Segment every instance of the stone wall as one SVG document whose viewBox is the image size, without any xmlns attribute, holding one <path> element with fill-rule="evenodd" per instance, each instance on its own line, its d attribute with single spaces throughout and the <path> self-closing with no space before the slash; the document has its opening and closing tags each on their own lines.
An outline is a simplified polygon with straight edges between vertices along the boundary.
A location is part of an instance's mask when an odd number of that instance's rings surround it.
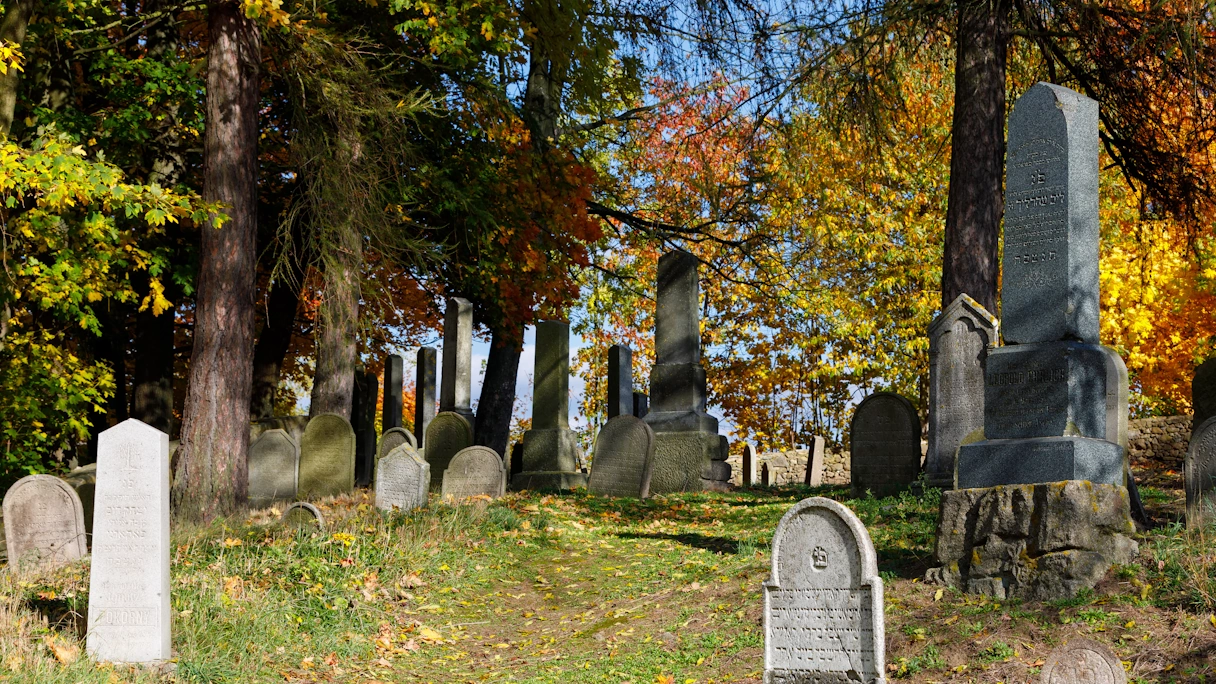
<svg viewBox="0 0 1216 684">
<path fill-rule="evenodd" d="M 1159 467 L 1167 467 L 1181 472 L 1189 441 L 1191 429 L 1191 415 L 1180 416 L 1154 417 L 1129 421 L 1129 445 L 1133 464 L 1150 462 Z"/>
<path fill-rule="evenodd" d="M 805 449 L 799 449 L 760 454 L 756 470 L 756 485 L 761 482 L 761 466 L 767 463 L 769 467 L 769 485 L 786 484 L 800 484 L 805 481 L 806 469 L 809 451 Z M 849 456 L 847 452 L 839 452 L 825 449 L 824 458 L 824 471 L 823 484 L 849 484 Z M 732 468 L 731 483 L 737 486 L 741 484 L 741 453 L 731 454 L 728 460 Z"/>
</svg>

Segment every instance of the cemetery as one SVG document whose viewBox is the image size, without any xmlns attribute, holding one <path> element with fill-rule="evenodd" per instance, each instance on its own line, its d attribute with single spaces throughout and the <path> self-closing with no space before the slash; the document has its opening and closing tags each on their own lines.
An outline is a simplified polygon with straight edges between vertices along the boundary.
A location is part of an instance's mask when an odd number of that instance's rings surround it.
<svg viewBox="0 0 1216 684">
<path fill-rule="evenodd" d="M 0 684 L 599 682 L 617 684 L 1164 684 L 1216 681 L 1216 136 L 1212 10 L 1166 2 L 1147 7 L 975 6 L 570 3 L 155 3 L 53 7 L 17 0 L 0 9 L 0 561 Z"/>
</svg>

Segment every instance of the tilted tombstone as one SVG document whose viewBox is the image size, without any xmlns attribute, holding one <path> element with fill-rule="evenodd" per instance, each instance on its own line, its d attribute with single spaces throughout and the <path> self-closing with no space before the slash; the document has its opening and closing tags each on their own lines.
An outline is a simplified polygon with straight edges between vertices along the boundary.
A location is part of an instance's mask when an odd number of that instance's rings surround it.
<svg viewBox="0 0 1216 684">
<path fill-rule="evenodd" d="M 428 427 L 423 455 L 431 467 L 431 490 L 441 489 L 443 475 L 455 454 L 473 445 L 473 431 L 471 423 L 461 414 L 453 412 L 442 412 L 434 417 Z"/>
<path fill-rule="evenodd" d="M 51 566 L 76 560 L 87 554 L 87 536 L 82 502 L 74 489 L 61 479 L 50 475 L 31 475 L 18 480 L 6 493 L 3 500 L 3 519 L 8 564 L 15 568 Z"/>
<path fill-rule="evenodd" d="M 1106 645 L 1087 639 L 1075 638 L 1050 653 L 1044 663 L 1040 673 L 1040 684 L 1126 684 L 1127 678 L 1124 668 L 1118 657 Z"/>
<path fill-rule="evenodd" d="M 169 484 L 169 435 L 131 418 L 99 434 L 97 480 L 95 493 L 94 536 L 89 589 L 87 651 L 93 659 L 104 662 L 135 663 L 167 661 L 171 657 Z"/>
<path fill-rule="evenodd" d="M 920 446 L 921 424 L 915 409 L 909 400 L 895 393 L 878 392 L 869 396 L 858 405 L 850 424 L 850 446 L 851 450 L 850 473 L 853 496 L 861 496 L 868 490 L 878 497 L 889 496 L 903 490 L 916 480 L 920 470 L 921 453 Z"/>
<path fill-rule="evenodd" d="M 779 522 L 772 543 L 772 566 L 770 579 L 764 583 L 765 684 L 791 684 L 863 682 L 885 682 L 885 645 L 883 583 L 878 575 L 875 550 L 865 527 L 852 511 L 838 502 L 816 496 L 797 503 Z"/>
<path fill-rule="evenodd" d="M 436 414 L 436 349 L 429 347 L 423 347 L 418 350 L 417 359 L 415 393 L 415 409 L 414 432 L 419 441 L 417 446 L 424 449 L 426 429 Z"/>
<path fill-rule="evenodd" d="M 1209 418 L 1216 415 L 1216 356 L 1202 362 L 1195 370 L 1192 382 L 1192 406 L 1193 410 L 1192 433 L 1204 422 Z"/>
<path fill-rule="evenodd" d="M 311 419 L 305 430 L 300 447 L 300 460 L 298 482 L 298 497 L 312 499 L 346 493 L 354 489 L 356 435 L 350 423 L 343 416 L 335 414 L 322 414 Z"/>
<path fill-rule="evenodd" d="M 930 372 L 929 379 L 928 447 L 925 467 L 928 483 L 939 488 L 953 487 L 956 451 L 968 436 L 978 431 L 981 439 L 984 425 L 984 377 L 988 348 L 999 341 L 999 324 L 996 318 L 969 296 L 961 293 L 928 327 Z"/>
<path fill-rule="evenodd" d="M 608 420 L 596 439 L 588 488 L 589 493 L 607 496 L 647 498 L 649 489 L 655 442 L 653 430 L 642 420 L 630 415 L 619 415 Z"/>
<path fill-rule="evenodd" d="M 1184 464 L 1184 476 L 1186 500 L 1186 525 L 1191 528 L 1200 528 L 1205 522 L 1216 520 L 1216 416 L 1206 420 L 1193 430 Z"/>
<path fill-rule="evenodd" d="M 377 450 L 377 460 L 381 459 L 402 444 L 407 443 L 417 451 L 418 446 L 414 435 L 409 431 L 401 427 L 395 427 L 385 431 L 381 436 Z"/>
<path fill-rule="evenodd" d="M 814 436 L 809 446 L 807 459 L 806 472 L 804 478 L 804 485 L 809 486 L 820 486 L 822 482 L 824 463 L 825 439 L 821 436 Z"/>
<path fill-rule="evenodd" d="M 281 518 L 284 525 L 291 527 L 299 527 L 314 528 L 324 532 L 325 526 L 323 514 L 317 506 L 307 502 L 294 502 L 285 509 Z"/>
<path fill-rule="evenodd" d="M 609 348 L 608 379 L 608 400 L 607 415 L 609 419 L 619 415 L 633 415 L 633 404 L 632 351 L 628 345 L 614 345 Z"/>
<path fill-rule="evenodd" d="M 460 413 L 471 425 L 475 419 L 471 409 L 472 353 L 473 308 L 470 301 L 457 297 L 447 299 L 445 318 L 443 349 L 443 373 L 441 377 L 440 411 Z"/>
<path fill-rule="evenodd" d="M 248 458 L 248 495 L 250 504 L 256 507 L 264 507 L 276 500 L 295 498 L 298 490 L 299 462 L 299 447 L 284 429 L 272 429 L 262 433 L 250 447 Z"/>
<path fill-rule="evenodd" d="M 558 321 L 541 321 L 536 324 L 536 346 L 533 397 L 532 426 L 523 436 L 523 471 L 511 479 L 512 490 L 567 490 L 588 485 L 586 475 L 579 471 L 580 456 L 577 436 L 569 426 L 569 323 Z"/>
<path fill-rule="evenodd" d="M 375 504 L 380 509 L 390 511 L 395 508 L 402 511 L 407 511 L 426 506 L 430 482 L 430 466 L 410 443 L 401 443 L 378 461 L 375 482 Z"/>
<path fill-rule="evenodd" d="M 758 455 L 754 446 L 750 443 L 745 443 L 743 448 L 742 461 L 741 486 L 748 487 L 757 483 L 757 459 Z"/>
<path fill-rule="evenodd" d="M 384 367 L 384 373 L 381 432 L 401 427 L 403 420 L 403 403 L 404 359 L 398 355 L 390 355 L 385 358 Z"/>
<path fill-rule="evenodd" d="M 466 498 L 481 495 L 497 498 L 505 495 L 506 479 L 506 470 L 501 456 L 491 448 L 482 446 L 472 446 L 462 450 L 454 456 L 443 475 L 442 496 L 444 500 L 460 501 Z"/>
</svg>

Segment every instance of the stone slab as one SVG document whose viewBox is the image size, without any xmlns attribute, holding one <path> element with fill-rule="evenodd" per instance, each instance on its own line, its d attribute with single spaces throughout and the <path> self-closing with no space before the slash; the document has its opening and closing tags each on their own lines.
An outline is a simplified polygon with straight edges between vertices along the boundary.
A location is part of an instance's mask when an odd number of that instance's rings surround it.
<svg viewBox="0 0 1216 684">
<path fill-rule="evenodd" d="M 324 516 L 318 507 L 308 502 L 294 502 L 285 509 L 281 518 L 282 523 L 287 526 L 313 528 L 321 531 L 325 530 Z"/>
<path fill-rule="evenodd" d="M 825 440 L 822 436 L 814 436 L 809 446 L 804 485 L 813 487 L 821 485 L 823 480 Z"/>
<path fill-rule="evenodd" d="M 633 400 L 632 351 L 629 346 L 620 344 L 609 347 L 607 413 L 608 419 L 621 415 L 633 415 Z"/>
<path fill-rule="evenodd" d="M 382 458 L 402 444 L 408 444 L 416 450 L 418 449 L 418 444 L 415 437 L 410 431 L 401 427 L 397 427 L 386 430 L 381 436 L 377 448 L 377 459 Z"/>
<path fill-rule="evenodd" d="M 428 427 L 423 456 L 431 466 L 431 489 L 437 491 L 441 488 L 443 475 L 454 456 L 462 450 L 473 445 L 473 433 L 472 424 L 461 414 L 454 412 L 441 412 L 435 416 Z"/>
<path fill-rule="evenodd" d="M 2 506 L 6 557 L 10 567 L 20 569 L 50 567 L 77 560 L 88 554 L 87 535 L 83 505 L 75 490 L 65 481 L 50 475 L 30 475 L 20 479 L 5 493 Z"/>
<path fill-rule="evenodd" d="M 352 424 L 356 437 L 355 464 L 355 485 L 359 487 L 367 487 L 373 478 L 376 453 L 375 414 L 379 395 L 379 382 L 377 377 L 369 372 L 357 371 L 355 375 L 355 388 L 352 405 Z"/>
<path fill-rule="evenodd" d="M 920 444 L 921 424 L 915 409 L 906 398 L 894 393 L 880 392 L 871 395 L 859 404 L 850 423 L 850 465 L 851 485 L 854 496 L 863 496 L 868 490 L 878 497 L 889 496 L 905 489 L 916 480 L 920 472 L 921 458 Z"/>
<path fill-rule="evenodd" d="M 688 252 L 676 250 L 663 254 L 658 260 L 656 282 L 655 335 L 655 365 L 700 365 L 700 348 L 699 259 Z M 662 407 L 669 410 L 677 410 L 691 406 Z M 653 393 L 655 406 L 659 406 L 659 398 Z"/>
<path fill-rule="evenodd" d="M 758 457 L 759 455 L 754 446 L 750 443 L 745 443 L 743 447 L 743 451 L 741 459 L 742 468 L 740 484 L 744 487 L 752 486 L 758 483 L 757 470 Z"/>
<path fill-rule="evenodd" d="M 772 543 L 772 568 L 770 577 L 763 585 L 764 598 L 765 684 L 836 682 L 885 683 L 885 637 L 883 583 L 878 575 L 875 550 L 863 523 L 846 507 L 830 499 L 815 497 L 798 502 L 779 522 Z"/>
<path fill-rule="evenodd" d="M 1193 414 L 1192 425 L 1192 430 L 1204 423 L 1207 419 L 1216 415 L 1216 356 L 1204 361 L 1196 368 L 1193 376 L 1191 389 Z"/>
<path fill-rule="evenodd" d="M 1216 416 L 1206 420 L 1193 430 L 1184 463 L 1184 480 L 1186 499 L 1186 520 L 1188 528 L 1198 528 L 1211 521 L 1216 520 Z"/>
<path fill-rule="evenodd" d="M 321 414 L 311 419 L 306 427 L 300 446 L 300 459 L 298 483 L 298 497 L 312 499 L 338 495 L 352 491 L 354 487 L 356 437 L 354 429 L 346 418 L 337 414 Z"/>
<path fill-rule="evenodd" d="M 707 432 L 660 432 L 655 429 L 655 452 L 650 489 L 651 493 L 667 493 L 705 490 L 708 479 L 717 474 L 711 470 L 716 462 L 725 466 L 726 462 L 714 458 L 720 448 L 719 434 Z"/>
<path fill-rule="evenodd" d="M 536 471 L 575 472 L 579 470 L 579 458 L 580 450 L 577 434 L 571 429 L 533 429 L 525 432 L 523 438 L 523 472 Z"/>
<path fill-rule="evenodd" d="M 649 494 L 655 447 L 655 432 L 643 421 L 628 414 L 616 416 L 608 420 L 597 436 L 588 487 L 590 493 L 606 496 L 646 498 Z"/>
<path fill-rule="evenodd" d="M 536 338 L 533 389 L 532 429 L 536 430 L 569 429 L 569 323 L 560 321 L 539 321 L 536 325 Z"/>
<path fill-rule="evenodd" d="M 402 511 L 408 511 L 427 506 L 430 483 L 430 466 L 410 443 L 402 442 L 377 462 L 375 497 L 375 505 L 382 510 L 391 511 L 395 509 Z"/>
<path fill-rule="evenodd" d="M 1051 652 L 1046 659 L 1040 674 L 1040 684 L 1126 684 L 1128 680 L 1122 663 L 1110 648 L 1103 644 L 1088 639 L 1074 638 Z"/>
<path fill-rule="evenodd" d="M 447 300 L 445 317 L 443 351 L 443 372 L 441 377 L 440 412 L 457 412 L 471 420 L 472 341 L 473 309 L 471 302 L 460 297 L 452 297 Z"/>
<path fill-rule="evenodd" d="M 462 450 L 453 457 L 443 475 L 442 498 L 446 501 L 458 502 L 467 498 L 477 496 L 485 496 L 496 498 L 504 496 L 506 487 L 506 469 L 501 456 L 491 448 L 482 446 L 472 446 Z"/>
<path fill-rule="evenodd" d="M 1011 440 L 987 440 L 959 447 L 956 487 L 960 489 L 1003 485 L 1047 483 L 1068 480 L 1086 480 L 1097 484 L 1124 485 L 1124 450 L 1119 445 L 1103 440 L 1074 437 L 1048 437 Z"/>
<path fill-rule="evenodd" d="M 299 447 L 284 429 L 272 429 L 262 433 L 250 447 L 247 461 L 248 465 L 248 494 L 250 506 L 264 507 L 276 500 L 295 498 L 298 490 L 299 462 Z"/>
<path fill-rule="evenodd" d="M 99 435 L 92 557 L 89 590 L 86 651 L 96 661 L 122 663 L 156 663 L 171 659 L 170 542 L 170 468 L 168 435 L 131 418 L 103 432 Z"/>
<path fill-rule="evenodd" d="M 633 416 L 640 418 L 645 418 L 649 412 L 649 397 L 645 392 L 635 391 L 633 394 Z"/>
<path fill-rule="evenodd" d="M 927 480 L 932 486 L 949 487 L 953 484 L 955 452 L 968 435 L 983 428 L 985 413 L 985 371 L 988 348 L 999 343 L 999 322 L 983 306 L 965 294 L 961 294 L 928 326 L 929 366 L 928 448 L 925 465 Z"/>
<path fill-rule="evenodd" d="M 1006 167 L 1002 293 L 1002 325 L 1006 345 L 1071 340 L 1097 344 L 1099 340 L 1099 169 L 1098 102 L 1066 88 L 1039 82 L 1018 98 L 1009 117 Z"/>
<path fill-rule="evenodd" d="M 429 347 L 421 347 L 417 353 L 416 368 L 414 434 L 419 438 L 418 448 L 425 448 L 425 436 L 427 428 L 436 414 L 436 372 L 437 358 L 436 349 Z"/>
<path fill-rule="evenodd" d="M 403 401 L 404 359 L 398 355 L 388 355 L 384 362 L 384 374 L 381 427 L 382 432 L 394 428 L 402 427 L 403 421 Z"/>
</svg>

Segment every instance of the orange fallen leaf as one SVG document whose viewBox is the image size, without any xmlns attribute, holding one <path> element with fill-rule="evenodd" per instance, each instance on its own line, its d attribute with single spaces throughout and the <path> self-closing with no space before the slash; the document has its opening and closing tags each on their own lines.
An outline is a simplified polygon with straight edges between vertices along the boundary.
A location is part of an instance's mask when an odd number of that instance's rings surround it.
<svg viewBox="0 0 1216 684">
<path fill-rule="evenodd" d="M 79 657 L 80 649 L 78 645 L 70 643 L 62 643 L 53 637 L 46 637 L 45 642 L 57 661 L 64 665 L 68 665 L 76 661 Z"/>
</svg>

